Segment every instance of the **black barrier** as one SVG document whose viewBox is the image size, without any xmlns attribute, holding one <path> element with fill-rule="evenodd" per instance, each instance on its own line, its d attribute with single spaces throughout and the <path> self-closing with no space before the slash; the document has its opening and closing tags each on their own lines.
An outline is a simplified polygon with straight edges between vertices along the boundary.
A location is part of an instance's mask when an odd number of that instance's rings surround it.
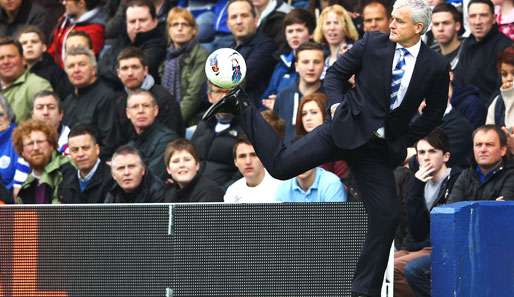
<svg viewBox="0 0 514 297">
<path fill-rule="evenodd" d="M 294 296 L 320 297 L 325 296 L 349 296 L 353 272 L 366 232 L 366 213 L 361 203 L 339 203 L 335 204 L 178 204 L 113 205 L 12 206 L 0 207 L 0 296 L 18 297 L 113 296 Z"/>
</svg>

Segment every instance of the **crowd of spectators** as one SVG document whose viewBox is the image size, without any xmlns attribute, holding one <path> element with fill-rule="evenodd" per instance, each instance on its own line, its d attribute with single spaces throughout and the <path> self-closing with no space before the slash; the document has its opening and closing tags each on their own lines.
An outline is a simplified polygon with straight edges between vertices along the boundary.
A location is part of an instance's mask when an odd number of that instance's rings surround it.
<svg viewBox="0 0 514 297">
<path fill-rule="evenodd" d="M 202 121 L 201 114 L 230 91 L 208 83 L 204 70 L 208 54 L 219 47 L 230 47 L 240 52 L 248 65 L 243 86 L 254 104 L 261 109 L 267 121 L 289 142 L 295 141 L 331 119 L 333 103 L 339 99 L 324 96 L 323 79 L 328 68 L 368 32 L 377 31 L 388 34 L 392 1 L 372 0 L 293 1 L 273 0 L 64 0 L 59 8 L 63 15 L 55 16 L 56 6 L 29 0 L 0 1 L 0 202 L 7 203 L 229 202 L 234 203 L 359 201 L 359 189 L 346 162 L 337 160 L 323 164 L 287 181 L 276 180 L 267 172 L 244 134 L 236 115 L 222 113 Z M 428 1 L 433 8 L 431 28 L 423 37 L 424 43 L 447 59 L 450 78 L 447 107 L 440 126 L 410 149 L 403 167 L 397 169 L 397 187 L 404 214 L 396 241 L 395 296 L 430 296 L 426 259 L 431 252 L 428 234 L 429 210 L 440 204 L 466 200 L 514 200 L 514 164 L 510 157 L 514 151 L 514 9 L 512 0 L 473 0 L 447 3 L 440 1 Z M 341 84 L 353 85 L 353 77 Z M 423 114 L 424 104 L 420 104 L 418 114 Z"/>
</svg>

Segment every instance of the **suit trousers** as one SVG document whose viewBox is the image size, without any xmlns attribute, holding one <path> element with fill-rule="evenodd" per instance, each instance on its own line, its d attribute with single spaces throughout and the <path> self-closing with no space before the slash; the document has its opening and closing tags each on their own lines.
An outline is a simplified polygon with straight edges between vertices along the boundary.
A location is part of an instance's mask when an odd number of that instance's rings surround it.
<svg viewBox="0 0 514 297">
<path fill-rule="evenodd" d="M 364 245 L 361 252 L 352 283 L 352 291 L 370 296 L 379 296 L 390 249 L 398 222 L 400 203 L 397 197 L 393 172 L 394 164 L 389 160 L 394 160 L 386 140 L 373 138 L 365 144 L 355 149 L 349 150 L 340 149 L 335 143 L 331 132 L 332 126 L 331 122 L 327 122 L 291 144 L 286 145 L 275 131 L 262 117 L 254 107 L 250 106 L 240 113 L 241 124 L 262 163 L 271 175 L 279 179 L 288 179 L 326 162 L 336 160 L 346 160 L 361 192 L 363 203 L 368 215 L 368 229 Z"/>
</svg>

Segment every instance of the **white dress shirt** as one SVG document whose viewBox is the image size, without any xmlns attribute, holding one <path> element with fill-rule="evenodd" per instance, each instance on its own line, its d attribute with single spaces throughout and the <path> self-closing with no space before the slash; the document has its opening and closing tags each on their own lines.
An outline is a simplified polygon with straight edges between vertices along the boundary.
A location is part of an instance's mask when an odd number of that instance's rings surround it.
<svg viewBox="0 0 514 297">
<path fill-rule="evenodd" d="M 396 102 L 391 106 L 391 109 L 396 109 L 401 103 L 407 91 L 413 72 L 416 60 L 418 56 L 420 50 L 421 44 L 421 38 L 416 44 L 410 47 L 404 48 L 410 53 L 404 57 L 405 61 L 404 74 L 402 78 Z M 398 62 L 400 58 L 400 52 L 398 49 L 404 47 L 397 43 L 391 71 L 392 73 Z"/>
</svg>

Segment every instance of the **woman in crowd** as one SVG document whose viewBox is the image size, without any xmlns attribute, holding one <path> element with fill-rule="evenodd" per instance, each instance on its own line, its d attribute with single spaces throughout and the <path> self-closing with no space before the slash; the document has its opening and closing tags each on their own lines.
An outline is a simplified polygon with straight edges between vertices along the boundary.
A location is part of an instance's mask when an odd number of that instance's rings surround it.
<svg viewBox="0 0 514 297">
<path fill-rule="evenodd" d="M 359 38 L 358 33 L 349 13 L 342 6 L 335 4 L 325 8 L 320 15 L 317 26 L 314 32 L 314 40 L 327 46 L 330 53 L 325 62 L 325 67 L 321 79 L 323 79 L 327 70 L 337 59 L 341 55 L 352 46 L 355 41 Z"/>
<path fill-rule="evenodd" d="M 165 163 L 167 167 L 167 171 L 171 178 L 168 183 L 165 193 L 165 202 L 173 203 L 188 202 L 223 202 L 224 192 L 215 182 L 203 176 L 199 172 L 200 166 L 200 162 L 198 154 L 192 143 L 184 139 L 178 139 L 169 143 L 165 151 Z"/>
<path fill-rule="evenodd" d="M 325 114 L 327 98 L 325 94 L 321 93 L 315 93 L 304 96 L 300 103 L 297 114 L 296 123 L 302 123 L 296 125 L 296 136 L 302 136 L 312 131 L 323 123 L 326 119 L 327 114 Z M 345 160 L 338 160 L 336 161 L 328 162 L 321 165 L 320 167 L 335 174 L 343 181 L 350 200 L 359 200 L 359 196 L 358 191 L 354 184 L 353 180 L 351 177 L 348 165 Z"/>
<path fill-rule="evenodd" d="M 296 126 L 296 135 L 302 136 L 312 131 L 326 121 L 326 112 L 325 114 L 327 98 L 325 94 L 321 93 L 312 93 L 314 94 L 307 95 L 301 100 L 297 114 L 296 123 L 302 123 Z M 341 178 L 347 177 L 349 168 L 345 161 L 339 160 L 340 161 L 329 162 L 321 165 L 325 170 L 333 172 Z"/>
<path fill-rule="evenodd" d="M 493 100 L 488 109 L 486 121 L 486 124 L 494 124 L 500 127 L 505 127 L 510 128 L 514 127 L 514 89 L 513 85 L 514 77 L 514 46 L 510 46 L 505 49 L 498 58 L 498 70 L 499 70 L 502 82 L 498 95 Z"/>
<path fill-rule="evenodd" d="M 206 88 L 206 78 L 204 70 L 204 66 L 208 55 L 207 51 L 199 44 L 195 38 L 198 32 L 198 28 L 195 19 L 187 9 L 175 7 L 168 12 L 167 23 L 169 42 L 169 46 L 167 50 L 166 58 L 162 65 L 161 70 L 162 83 L 180 104 L 181 111 L 184 122 L 190 127 L 194 123 L 194 116 L 199 113 Z"/>
</svg>

